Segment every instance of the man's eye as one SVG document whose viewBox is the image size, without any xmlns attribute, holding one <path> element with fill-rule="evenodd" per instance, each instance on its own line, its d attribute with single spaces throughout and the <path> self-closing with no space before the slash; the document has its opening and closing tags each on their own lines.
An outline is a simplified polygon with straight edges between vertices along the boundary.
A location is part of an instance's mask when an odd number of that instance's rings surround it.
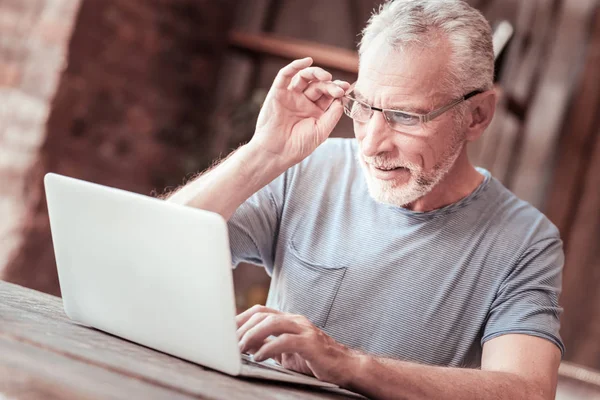
<svg viewBox="0 0 600 400">
<path fill-rule="evenodd" d="M 352 108 L 352 114 L 361 117 L 359 116 L 364 116 L 369 114 L 370 112 L 370 108 L 358 102 L 354 102 Z"/>
<path fill-rule="evenodd" d="M 419 118 L 416 116 L 400 112 L 389 112 L 388 114 L 388 118 L 390 118 L 390 122 L 405 125 L 415 125 L 419 123 Z"/>
</svg>

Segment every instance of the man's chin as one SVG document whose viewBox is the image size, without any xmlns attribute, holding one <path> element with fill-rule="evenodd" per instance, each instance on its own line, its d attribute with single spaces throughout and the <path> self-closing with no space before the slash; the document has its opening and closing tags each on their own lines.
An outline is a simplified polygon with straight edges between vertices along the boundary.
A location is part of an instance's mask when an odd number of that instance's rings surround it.
<svg viewBox="0 0 600 400">
<path fill-rule="evenodd" d="M 409 190 L 414 184 L 413 176 L 411 171 L 407 169 L 396 170 L 387 172 L 375 171 L 373 166 L 367 166 L 366 177 L 369 187 L 382 191 L 386 191 L 403 192 Z"/>
<path fill-rule="evenodd" d="M 405 183 L 398 183 L 394 181 L 380 180 L 370 176 L 367 179 L 367 184 L 370 196 L 377 202 L 383 204 L 402 207 L 411 203 L 420 198 L 421 194 L 416 192 L 410 188 L 410 181 Z"/>
</svg>

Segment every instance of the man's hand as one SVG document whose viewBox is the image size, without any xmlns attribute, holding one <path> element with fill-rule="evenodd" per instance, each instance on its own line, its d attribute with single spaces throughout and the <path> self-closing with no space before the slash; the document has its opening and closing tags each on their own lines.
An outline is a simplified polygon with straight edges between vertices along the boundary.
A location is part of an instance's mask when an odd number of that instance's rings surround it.
<svg viewBox="0 0 600 400">
<path fill-rule="evenodd" d="M 332 75 L 321 68 L 311 66 L 313 61 L 310 57 L 294 61 L 280 70 L 271 87 L 258 117 L 255 134 L 249 144 L 275 157 L 285 166 L 289 167 L 299 162 L 312 153 L 330 134 L 342 115 L 343 109 L 340 99 L 351 85 L 347 82 L 339 81 L 332 82 Z"/>
<path fill-rule="evenodd" d="M 239 206 L 251 196 L 289 168 L 309 155 L 328 137 L 343 113 L 343 109 L 340 99 L 350 86 L 347 82 L 339 81 L 332 82 L 331 74 L 317 67 L 311 67 L 312 59 L 306 58 L 293 62 L 280 70 L 269 92 L 259 115 L 255 133 L 251 141 L 218 165 L 203 174 L 168 196 L 168 201 L 219 213 L 226 219 L 230 218 Z"/>
<path fill-rule="evenodd" d="M 262 306 L 256 305 L 236 317 L 238 328 L 237 334 L 241 351 L 253 354 L 256 361 L 260 361 L 270 358 L 274 358 L 286 368 L 317 377 L 318 379 L 346 386 L 359 359 L 358 354 L 334 340 L 312 324 L 306 317 L 282 312 Z"/>
</svg>

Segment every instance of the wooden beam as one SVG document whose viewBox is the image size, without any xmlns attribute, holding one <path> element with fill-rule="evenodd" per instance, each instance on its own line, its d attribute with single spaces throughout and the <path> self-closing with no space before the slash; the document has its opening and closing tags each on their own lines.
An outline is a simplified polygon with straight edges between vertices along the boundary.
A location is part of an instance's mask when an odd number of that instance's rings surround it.
<svg viewBox="0 0 600 400">
<path fill-rule="evenodd" d="M 312 57 L 316 65 L 356 74 L 358 71 L 358 53 L 354 51 L 298 39 L 283 37 L 272 34 L 251 33 L 236 31 L 232 31 L 229 35 L 229 41 L 230 45 L 243 49 L 264 54 L 283 58 L 291 60 L 307 57 Z"/>
</svg>

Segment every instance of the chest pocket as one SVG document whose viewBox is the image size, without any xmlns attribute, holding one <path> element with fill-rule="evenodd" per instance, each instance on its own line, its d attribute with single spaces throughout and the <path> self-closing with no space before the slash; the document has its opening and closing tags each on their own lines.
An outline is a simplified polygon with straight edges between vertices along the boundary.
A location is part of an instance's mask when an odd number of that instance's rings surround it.
<svg viewBox="0 0 600 400">
<path fill-rule="evenodd" d="M 299 252 L 294 245 L 293 241 L 289 241 L 285 256 L 282 261 L 280 274 L 278 278 L 278 299 L 279 307 L 282 311 L 306 316 L 313 323 L 322 329 L 326 326 L 328 317 L 347 269 L 346 267 L 330 267 L 309 262 Z"/>
</svg>

